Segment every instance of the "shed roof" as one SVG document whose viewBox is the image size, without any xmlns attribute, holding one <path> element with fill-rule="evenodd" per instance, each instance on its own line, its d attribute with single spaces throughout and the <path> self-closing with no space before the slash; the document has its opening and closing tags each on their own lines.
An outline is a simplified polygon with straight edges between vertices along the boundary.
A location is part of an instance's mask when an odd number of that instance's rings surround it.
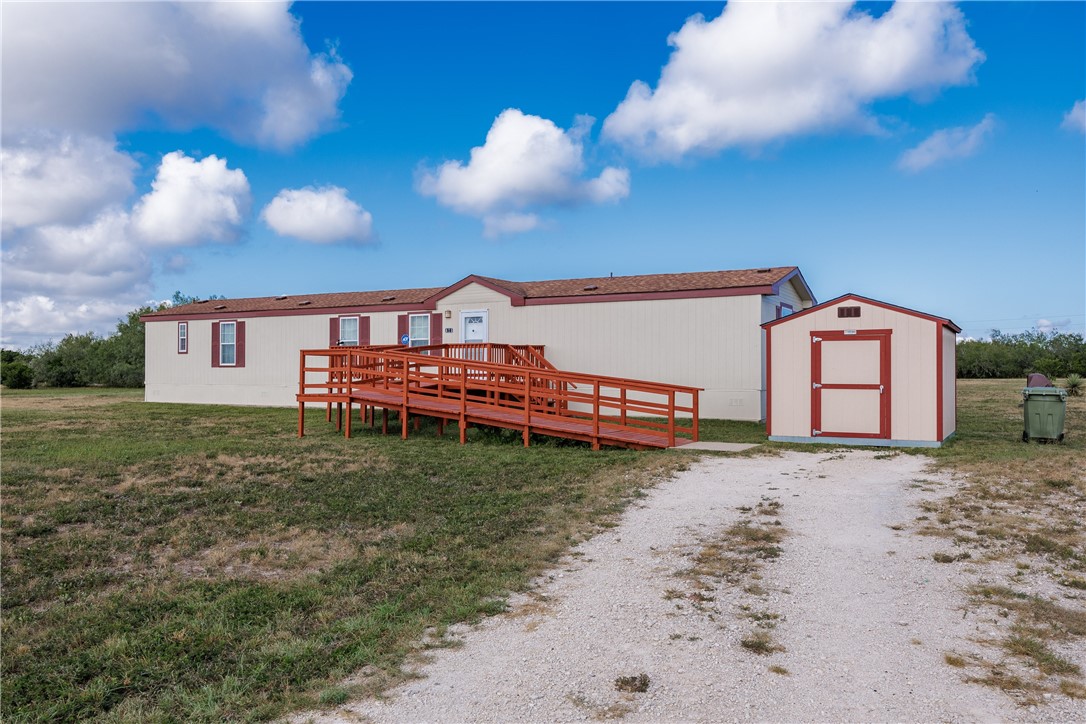
<svg viewBox="0 0 1086 724">
<path fill-rule="evenodd" d="M 509 296 L 513 305 L 565 303 L 700 296 L 719 294 L 773 294 L 786 282 L 794 279 L 800 295 L 815 301 L 798 268 L 793 266 L 755 269 L 550 280 L 521 282 L 471 275 L 448 287 L 294 295 L 214 300 L 205 300 L 145 314 L 140 318 L 147 320 L 244 315 L 250 316 L 328 313 L 338 310 L 395 311 L 433 309 L 440 299 L 472 283 L 477 283 Z"/>
<path fill-rule="evenodd" d="M 817 311 L 835 306 L 847 301 L 859 301 L 908 315 L 933 321 L 951 329 L 956 333 L 960 332 L 961 328 L 949 319 L 925 313 L 912 309 L 884 302 L 853 293 L 847 293 L 841 296 L 803 310 L 799 312 L 764 323 L 760 326 L 767 328 L 786 323 L 796 318 L 808 315 Z"/>
</svg>

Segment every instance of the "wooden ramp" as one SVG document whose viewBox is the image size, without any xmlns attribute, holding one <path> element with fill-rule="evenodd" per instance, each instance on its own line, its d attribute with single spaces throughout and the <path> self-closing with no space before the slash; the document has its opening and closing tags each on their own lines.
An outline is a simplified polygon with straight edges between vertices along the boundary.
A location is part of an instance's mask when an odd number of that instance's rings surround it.
<svg viewBox="0 0 1086 724">
<path fill-rule="evenodd" d="M 300 351 L 298 436 L 304 435 L 305 405 L 323 402 L 329 422 L 335 405 L 338 426 L 350 438 L 353 408 L 357 405 L 372 426 L 376 421 L 376 409 L 382 409 L 382 430 L 388 433 L 388 410 L 399 413 L 402 438 L 407 439 L 411 418 L 428 417 L 437 419 L 440 434 L 449 420 L 457 423 L 463 444 L 469 425 L 494 426 L 521 431 L 525 447 L 533 433 L 589 442 L 595 450 L 604 445 L 637 448 L 664 448 L 698 441 L 698 388 L 561 371 L 545 359 L 542 347 L 529 345 L 453 344 L 427 347 L 347 347 Z"/>
</svg>

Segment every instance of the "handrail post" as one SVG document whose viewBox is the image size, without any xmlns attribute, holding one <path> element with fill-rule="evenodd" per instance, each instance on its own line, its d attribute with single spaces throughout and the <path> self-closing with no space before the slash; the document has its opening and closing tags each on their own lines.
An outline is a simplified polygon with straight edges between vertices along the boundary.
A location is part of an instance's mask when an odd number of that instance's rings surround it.
<svg viewBox="0 0 1086 724">
<path fill-rule="evenodd" d="M 524 382 L 524 397 L 523 399 L 525 411 L 525 425 L 523 433 L 523 442 L 525 447 L 529 446 L 530 431 L 531 423 L 531 402 L 530 389 L 531 379 L 528 373 L 529 368 L 525 367 Z"/>
<path fill-rule="evenodd" d="M 300 350 L 299 355 L 299 398 L 298 403 L 299 407 L 298 414 L 298 438 L 304 437 L 304 409 L 305 403 L 301 398 L 305 393 L 305 365 L 306 355 L 304 350 Z"/>
<path fill-rule="evenodd" d="M 675 390 L 671 388 L 668 392 L 668 439 L 669 447 L 675 447 Z"/>
<path fill-rule="evenodd" d="M 600 396 L 599 379 L 593 379 L 593 431 L 592 450 L 599 450 L 600 446 L 599 439 Z"/>
<path fill-rule="evenodd" d="M 410 362 L 405 355 L 403 360 L 402 383 L 402 414 L 401 412 L 402 439 L 408 439 L 408 398 L 409 368 Z"/>
<path fill-rule="evenodd" d="M 699 396 L 699 391 L 695 388 L 692 392 L 693 424 L 693 431 L 692 436 L 693 442 L 699 442 L 699 404 L 698 400 Z"/>
<path fill-rule="evenodd" d="M 467 360 L 461 361 L 460 380 L 460 417 L 459 421 L 460 437 L 460 442 L 462 445 L 466 443 L 466 408 L 467 386 Z"/>
<path fill-rule="evenodd" d="M 625 427 L 627 423 L 627 389 L 624 385 L 621 389 L 621 393 L 620 397 L 621 403 L 620 414 L 622 427 Z"/>
</svg>

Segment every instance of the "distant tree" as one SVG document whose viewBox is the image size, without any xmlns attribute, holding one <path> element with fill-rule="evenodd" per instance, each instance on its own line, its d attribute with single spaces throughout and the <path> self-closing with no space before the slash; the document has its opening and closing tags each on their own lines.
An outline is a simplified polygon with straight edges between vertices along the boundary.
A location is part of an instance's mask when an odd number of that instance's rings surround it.
<svg viewBox="0 0 1086 724">
<path fill-rule="evenodd" d="M 179 291 L 175 291 L 170 301 L 170 306 L 176 307 L 200 301 L 200 297 L 186 295 Z M 221 295 L 217 295 L 213 294 L 206 298 L 210 300 L 226 299 Z"/>
<path fill-rule="evenodd" d="M 970 340 L 959 344 L 957 349 L 958 375 L 964 378 L 1002 378 L 1023 377 L 1032 372 L 1039 372 L 1051 378 L 1086 372 L 1086 341 L 1081 334 L 1050 332 L 1032 330 L 1015 334 L 1004 333 L 999 330 L 992 330 L 990 340 L 984 341 Z"/>
<path fill-rule="evenodd" d="M 0 383 L 10 389 L 27 389 L 33 386 L 33 371 L 29 365 L 30 357 L 25 353 L 15 350 L 2 349 L 0 353 Z"/>
<path fill-rule="evenodd" d="M 35 383 L 55 387 L 72 387 L 85 386 L 95 382 L 100 373 L 100 361 L 98 356 L 100 340 L 91 332 L 80 335 L 68 334 L 58 343 L 44 343 L 31 348 L 33 359 L 31 365 L 34 372 Z"/>
<path fill-rule="evenodd" d="M 152 306 L 145 306 L 129 312 L 126 318 L 119 321 L 115 333 L 100 342 L 98 351 L 99 375 L 95 382 L 109 386 L 120 387 L 139 387 L 144 384 L 145 328 L 139 317 L 155 310 Z"/>
</svg>

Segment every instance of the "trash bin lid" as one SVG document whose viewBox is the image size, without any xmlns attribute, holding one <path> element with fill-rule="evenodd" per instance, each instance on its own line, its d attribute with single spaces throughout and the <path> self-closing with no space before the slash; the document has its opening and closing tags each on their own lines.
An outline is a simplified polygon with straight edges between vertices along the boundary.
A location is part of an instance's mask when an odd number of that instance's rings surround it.
<svg viewBox="0 0 1086 724">
<path fill-rule="evenodd" d="M 1066 398 L 1066 392 L 1063 388 L 1051 387 L 1026 387 L 1023 391 L 1024 397 L 1059 397 L 1062 399 Z"/>
</svg>

